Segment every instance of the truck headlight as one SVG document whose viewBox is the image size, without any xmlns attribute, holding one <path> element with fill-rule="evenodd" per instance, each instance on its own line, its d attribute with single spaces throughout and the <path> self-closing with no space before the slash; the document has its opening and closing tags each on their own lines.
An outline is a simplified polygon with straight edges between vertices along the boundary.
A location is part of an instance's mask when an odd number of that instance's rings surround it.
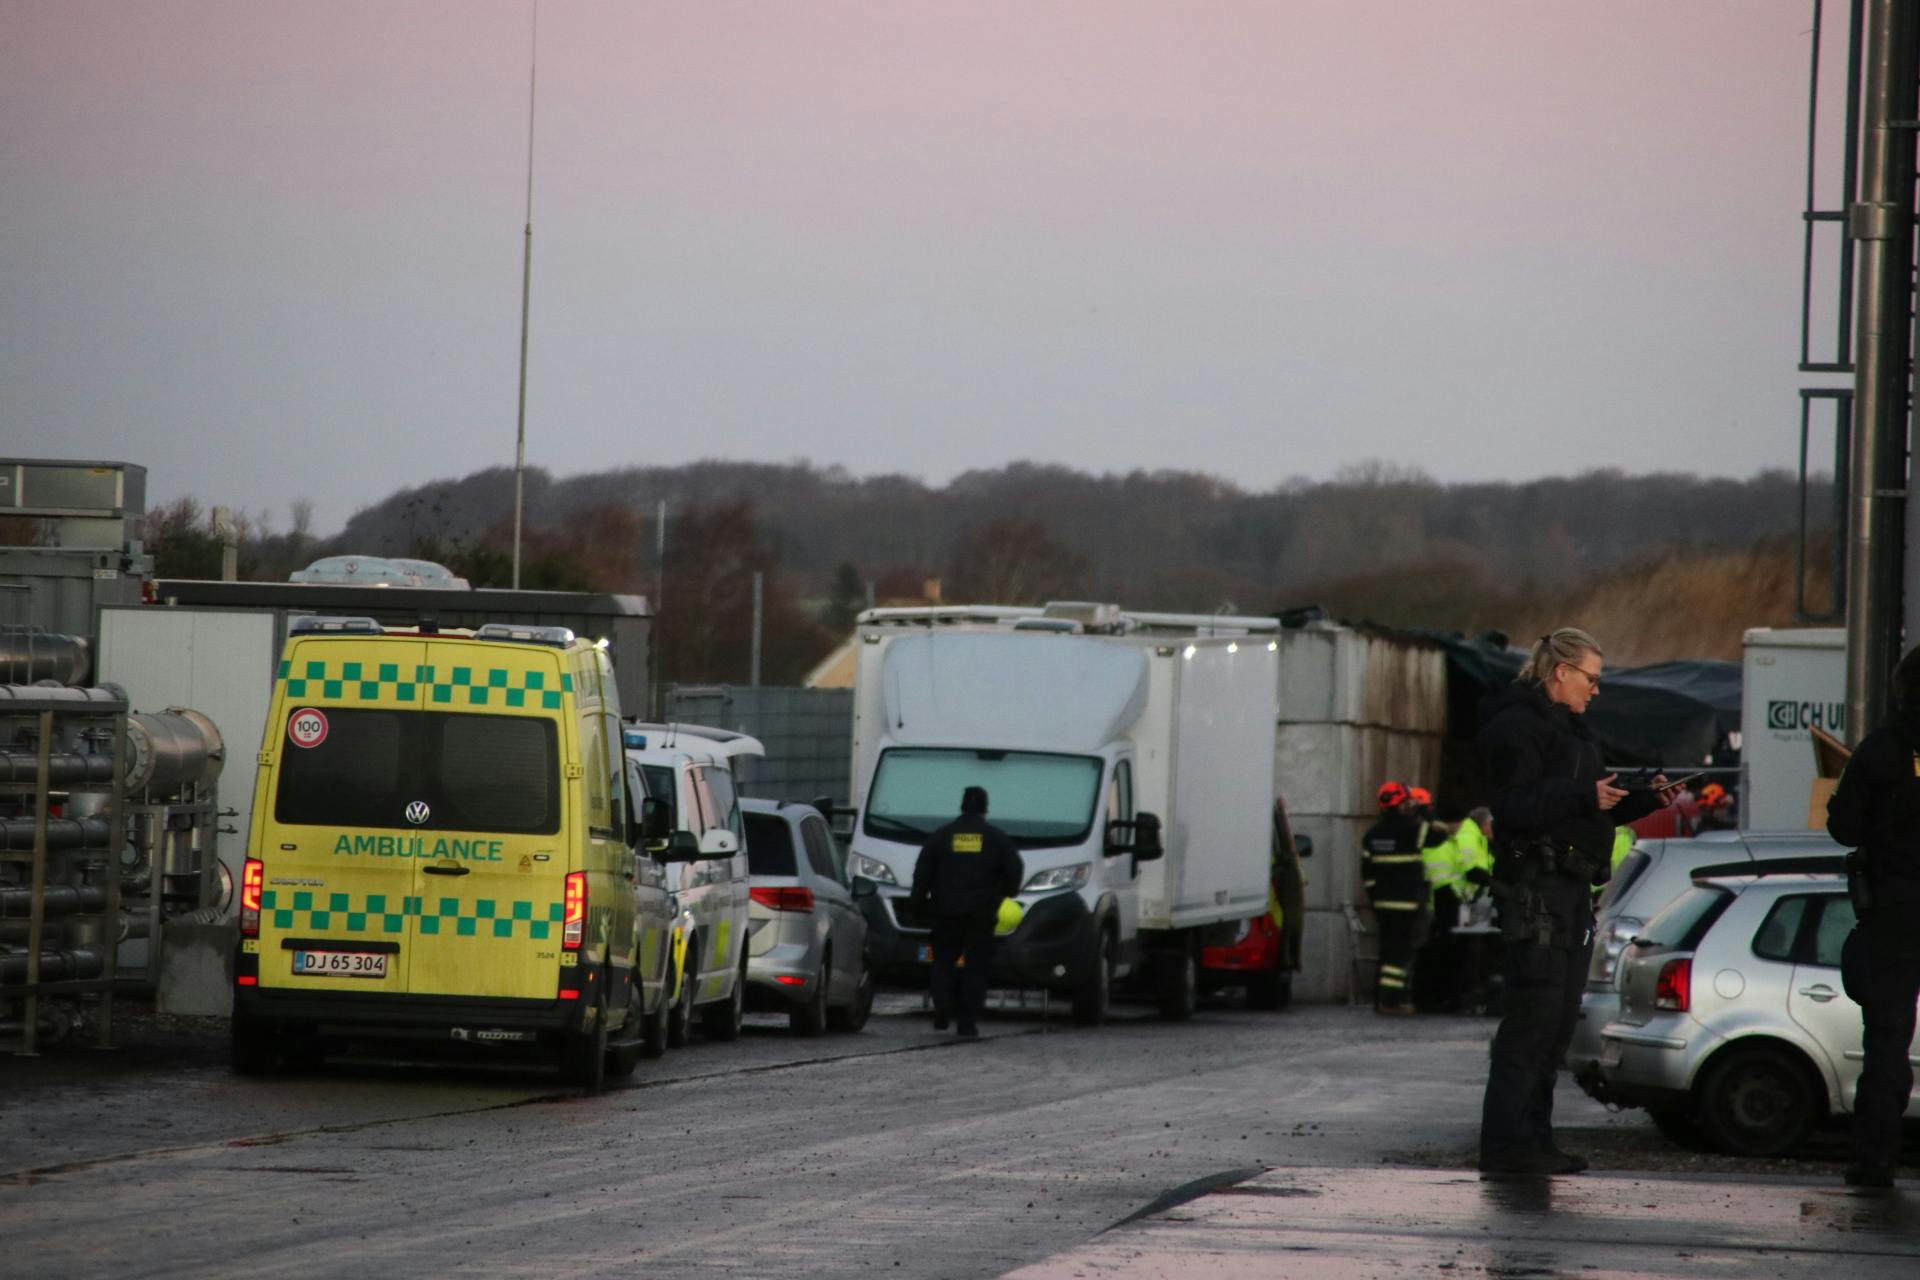
<svg viewBox="0 0 1920 1280">
<path fill-rule="evenodd" d="M 898 881 L 891 869 L 883 862 L 856 852 L 849 855 L 849 870 L 852 875 L 863 877 L 883 885 L 898 885 Z"/>
<path fill-rule="evenodd" d="M 1090 877 L 1091 863 L 1083 862 L 1037 872 L 1028 878 L 1022 888 L 1022 892 L 1040 892 L 1067 889 L 1076 889 L 1085 885 Z"/>
</svg>

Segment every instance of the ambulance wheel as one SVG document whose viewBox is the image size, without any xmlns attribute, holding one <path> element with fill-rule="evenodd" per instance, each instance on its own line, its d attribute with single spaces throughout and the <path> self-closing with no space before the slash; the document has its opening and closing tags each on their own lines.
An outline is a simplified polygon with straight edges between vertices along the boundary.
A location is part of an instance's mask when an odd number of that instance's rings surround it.
<svg viewBox="0 0 1920 1280">
<path fill-rule="evenodd" d="M 1113 944 L 1111 936 L 1103 927 L 1099 932 L 1090 974 L 1086 980 L 1073 991 L 1071 998 L 1073 1020 L 1078 1026 L 1098 1026 L 1104 1022 L 1108 1014 L 1111 996 Z"/>
<path fill-rule="evenodd" d="M 609 1049 L 606 1062 L 606 1074 L 615 1078 L 625 1078 L 631 1076 L 637 1066 L 643 1050 L 641 1032 L 645 1020 L 643 987 L 636 974 L 631 982 L 625 1022 L 621 1030 L 621 1042 Z"/>
<path fill-rule="evenodd" d="M 788 1011 L 790 1030 L 797 1035 L 806 1037 L 819 1036 L 826 1027 L 828 1011 L 826 998 L 829 976 L 831 972 L 831 952 L 824 954 L 812 991 L 805 1002 L 790 1006 Z"/>
<path fill-rule="evenodd" d="M 651 1015 L 643 1015 L 640 1038 L 640 1056 L 649 1059 L 656 1059 L 662 1056 L 667 1048 L 669 1037 L 669 1024 L 672 1002 L 667 992 L 662 992 L 656 1009 Z"/>
<path fill-rule="evenodd" d="M 1291 1002 L 1291 972 L 1276 970 L 1248 975 L 1245 988 L 1247 1008 L 1254 1011 L 1276 1011 L 1288 1007 Z"/>
<path fill-rule="evenodd" d="M 692 1023 L 694 994 L 698 984 L 697 961 L 699 939 L 696 935 L 688 941 L 685 964 L 679 978 L 679 988 L 668 1015 L 667 1044 L 674 1048 L 684 1047 L 689 1041 Z"/>
<path fill-rule="evenodd" d="M 1191 948 L 1183 946 L 1163 953 L 1160 958 L 1157 988 L 1157 1003 L 1161 1019 L 1169 1021 L 1184 1021 L 1190 1019 L 1196 1010 L 1198 1002 L 1198 967 Z"/>
<path fill-rule="evenodd" d="M 583 1087 L 590 1094 L 597 1094 L 604 1088 L 608 1053 L 608 1011 L 603 994 L 596 1008 L 593 1030 L 567 1032 L 563 1041 L 561 1065 L 563 1074 L 568 1080 Z"/>
<path fill-rule="evenodd" d="M 732 1041 L 739 1037 L 743 1026 L 747 980 L 747 956 L 743 947 L 740 968 L 736 974 L 731 996 L 725 1004 L 709 1006 L 702 1011 L 702 1030 L 708 1038 L 718 1041 Z"/>
<path fill-rule="evenodd" d="M 264 1075 L 278 1067 L 280 1057 L 278 1041 L 271 1031 L 239 1015 L 235 1015 L 231 1021 L 230 1058 L 232 1072 L 242 1075 Z"/>
<path fill-rule="evenodd" d="M 827 1014 L 828 1024 L 835 1032 L 856 1033 L 862 1031 L 871 1014 L 875 992 L 875 978 L 867 957 L 863 953 L 853 1000 L 845 1007 L 829 1007 Z"/>
</svg>

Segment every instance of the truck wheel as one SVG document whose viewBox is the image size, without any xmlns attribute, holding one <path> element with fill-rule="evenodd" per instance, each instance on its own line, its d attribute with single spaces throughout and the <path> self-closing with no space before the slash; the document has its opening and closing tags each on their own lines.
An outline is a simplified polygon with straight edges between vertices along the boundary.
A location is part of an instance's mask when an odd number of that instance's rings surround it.
<svg viewBox="0 0 1920 1280">
<path fill-rule="evenodd" d="M 1112 978 L 1112 958 L 1113 948 L 1111 936 L 1103 927 L 1098 934 L 1090 976 L 1072 992 L 1072 1016 L 1075 1023 L 1082 1026 L 1098 1026 L 1106 1020 L 1110 1005 Z"/>
<path fill-rule="evenodd" d="M 238 1014 L 231 1021 L 230 1058 L 232 1072 L 242 1075 L 262 1075 L 270 1073 L 278 1065 L 280 1056 L 277 1039 L 271 1031 Z"/>
<path fill-rule="evenodd" d="M 620 1034 L 620 1043 L 611 1047 L 607 1055 L 606 1074 L 616 1078 L 625 1078 L 632 1075 L 642 1054 L 642 1029 L 645 1021 L 643 988 L 636 971 L 631 981 L 625 1021 Z"/>
<path fill-rule="evenodd" d="M 604 1088 L 608 1051 L 608 1012 L 604 992 L 598 1002 L 592 1031 L 569 1031 L 562 1037 L 561 1068 L 566 1079 L 581 1086 L 589 1094 L 597 1094 Z"/>
<path fill-rule="evenodd" d="M 1291 1002 L 1291 972 L 1277 969 L 1270 971 L 1252 974 L 1247 978 L 1245 990 L 1247 1007 L 1254 1011 L 1273 1011 L 1286 1008 Z"/>
<path fill-rule="evenodd" d="M 731 1041 L 738 1038 L 743 1027 L 747 964 L 748 959 L 744 949 L 731 996 L 726 1004 L 707 1007 L 702 1013 L 702 1029 L 708 1038 L 718 1041 Z"/>
<path fill-rule="evenodd" d="M 662 991 L 656 1011 L 649 1015 L 643 1015 L 640 1038 L 640 1056 L 649 1059 L 657 1059 L 663 1055 L 667 1047 L 672 1000 L 670 993 Z"/>
<path fill-rule="evenodd" d="M 837 1032 L 856 1033 L 862 1031 L 870 1016 L 874 1001 L 875 981 L 872 968 L 863 952 L 853 1001 L 845 1007 L 829 1007 L 827 1015 L 829 1026 Z"/>
<path fill-rule="evenodd" d="M 691 1031 L 694 996 L 698 984 L 697 957 L 698 935 L 688 942 L 683 970 L 679 976 L 678 991 L 672 1003 L 668 1017 L 667 1042 L 670 1047 L 681 1048 L 688 1043 Z"/>
<path fill-rule="evenodd" d="M 824 955 L 812 985 L 813 989 L 806 1000 L 789 1008 L 789 1022 L 791 1031 L 796 1035 L 808 1037 L 820 1035 L 825 1030 L 827 1019 L 827 976 L 831 971 L 831 957 L 829 953 Z"/>
<path fill-rule="evenodd" d="M 1183 946 L 1178 949 L 1162 953 L 1159 964 L 1157 1002 L 1161 1018 L 1170 1021 L 1184 1021 L 1190 1019 L 1197 1008 L 1198 998 L 1198 967 L 1191 948 Z"/>
</svg>

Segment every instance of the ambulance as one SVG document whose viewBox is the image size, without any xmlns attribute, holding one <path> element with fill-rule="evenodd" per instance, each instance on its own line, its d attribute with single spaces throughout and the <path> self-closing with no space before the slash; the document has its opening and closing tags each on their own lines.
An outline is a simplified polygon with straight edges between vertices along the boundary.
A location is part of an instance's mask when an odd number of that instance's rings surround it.
<svg viewBox="0 0 1920 1280">
<path fill-rule="evenodd" d="M 293 620 L 272 694 L 242 878 L 231 1051 L 236 1071 L 258 1073 L 289 1057 L 310 1060 L 343 1042 L 408 1040 L 538 1055 L 592 1090 L 664 1049 L 672 991 L 672 917 L 664 861 L 696 859 L 699 852 L 668 848 L 665 805 L 651 804 L 625 753 L 614 676 L 605 650 L 561 627 L 490 624 L 473 631 L 387 630 L 368 618 L 307 617 Z"/>
</svg>

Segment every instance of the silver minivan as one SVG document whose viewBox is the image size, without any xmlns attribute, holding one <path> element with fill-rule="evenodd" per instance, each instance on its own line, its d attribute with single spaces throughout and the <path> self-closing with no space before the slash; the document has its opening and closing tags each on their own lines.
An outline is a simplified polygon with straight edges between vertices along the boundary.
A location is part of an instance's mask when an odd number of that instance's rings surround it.
<svg viewBox="0 0 1920 1280">
<path fill-rule="evenodd" d="M 1614 980 L 1617 963 L 1628 942 L 1654 917 L 1688 888 L 1696 876 L 1745 871 L 1763 863 L 1773 870 L 1839 871 L 1845 851 L 1822 830 L 1751 832 L 1726 830 L 1704 833 L 1694 838 L 1640 840 L 1615 871 L 1598 904 L 1593 951 L 1579 1017 L 1564 1064 L 1588 1093 L 1603 1102 L 1611 1101 L 1598 1068 L 1602 1049 L 1601 1029 L 1618 1015 L 1619 999 Z"/>
<path fill-rule="evenodd" d="M 1660 1130 L 1681 1143 L 1752 1156 L 1778 1156 L 1794 1150 L 1821 1119 L 1851 1113 L 1862 1060 L 1861 1010 L 1844 992 L 1839 970 L 1840 950 L 1856 919 L 1841 874 L 1767 874 L 1697 880 L 1647 925 L 1623 953 L 1618 976 L 1620 1008 L 1603 1030 L 1600 1070 L 1615 1100 L 1646 1107 Z M 1920 1116 L 1920 1095 L 1906 1113 Z"/>
<path fill-rule="evenodd" d="M 752 1008 L 787 1012 L 791 1028 L 800 1035 L 816 1035 L 826 1028 L 857 1033 L 868 1021 L 874 998 L 874 979 L 866 949 L 867 923 L 854 898 L 875 892 L 872 881 L 848 877 L 843 853 L 832 837 L 827 816 L 815 805 L 748 799 L 742 801 L 750 871 L 747 1001 Z"/>
</svg>

